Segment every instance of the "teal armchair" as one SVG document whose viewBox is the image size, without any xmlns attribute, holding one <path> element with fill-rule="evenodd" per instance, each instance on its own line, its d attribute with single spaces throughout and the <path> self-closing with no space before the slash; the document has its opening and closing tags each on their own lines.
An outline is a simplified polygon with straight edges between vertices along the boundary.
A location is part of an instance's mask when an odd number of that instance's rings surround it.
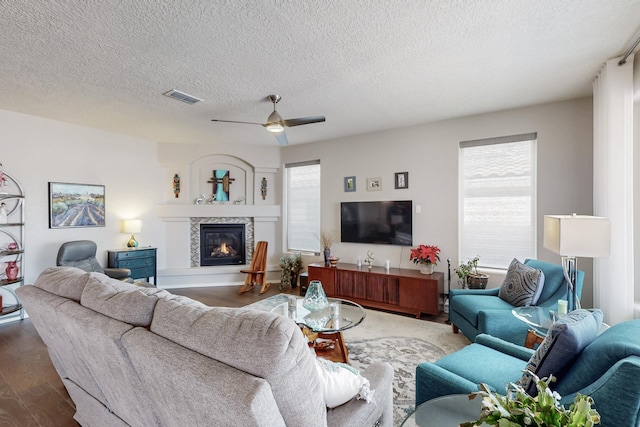
<svg viewBox="0 0 640 427">
<path fill-rule="evenodd" d="M 616 324 L 599 335 L 575 358 L 552 386 L 562 397 L 561 402 L 566 408 L 572 403 L 577 393 L 593 396 L 595 409 L 602 415 L 600 427 L 640 426 L 640 331 L 640 318 Z M 507 384 L 518 381 L 533 351 L 488 335 L 477 335 L 476 342 L 433 363 L 427 362 L 419 364 L 416 369 L 416 406 L 428 400 L 450 394 L 464 394 L 478 391 L 479 383 L 486 383 L 493 391 L 504 395 Z"/>
<path fill-rule="evenodd" d="M 489 289 L 450 289 L 449 316 L 454 332 L 462 331 L 467 338 L 472 341 L 480 334 L 487 334 L 520 345 L 524 344 L 529 326 L 515 318 L 512 313 L 514 306 L 498 297 L 499 288 Z M 545 278 L 542 292 L 536 305 L 550 310 L 557 311 L 557 299 L 566 299 L 567 293 L 567 286 L 561 266 L 538 260 L 526 259 L 524 264 L 543 271 Z M 579 299 L 583 287 L 584 271 L 578 271 L 576 291 Z"/>
</svg>

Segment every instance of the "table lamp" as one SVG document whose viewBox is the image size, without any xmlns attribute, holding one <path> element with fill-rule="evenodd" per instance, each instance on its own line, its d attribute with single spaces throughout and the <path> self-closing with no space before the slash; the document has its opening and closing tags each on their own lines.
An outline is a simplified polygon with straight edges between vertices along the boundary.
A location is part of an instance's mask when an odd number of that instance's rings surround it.
<svg viewBox="0 0 640 427">
<path fill-rule="evenodd" d="M 137 219 L 131 219 L 127 220 L 124 220 L 124 233 L 131 233 L 131 238 L 127 243 L 127 247 L 132 247 L 130 248 L 138 247 L 138 242 L 135 240 L 134 233 L 138 233 L 141 232 L 142 225 L 142 221 Z"/>
<path fill-rule="evenodd" d="M 568 285 L 567 293 L 568 309 L 570 311 L 580 308 L 580 303 L 577 297 L 576 283 L 577 273 L 577 257 L 584 257 L 593 258 L 610 256 L 610 243 L 611 227 L 609 218 L 573 214 L 571 215 L 544 215 L 544 234 L 543 247 L 561 255 L 564 275 Z"/>
</svg>

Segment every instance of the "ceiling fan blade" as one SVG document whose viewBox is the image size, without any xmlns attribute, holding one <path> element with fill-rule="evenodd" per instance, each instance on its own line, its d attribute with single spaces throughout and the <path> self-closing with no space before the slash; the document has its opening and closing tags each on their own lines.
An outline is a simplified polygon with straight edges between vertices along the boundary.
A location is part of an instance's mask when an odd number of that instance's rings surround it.
<svg viewBox="0 0 640 427">
<path fill-rule="evenodd" d="M 283 131 L 284 132 L 276 133 L 274 134 L 275 138 L 276 138 L 280 145 L 284 146 L 288 145 L 288 140 L 285 132 Z"/>
<path fill-rule="evenodd" d="M 290 127 L 309 124 L 321 122 L 325 122 L 325 116 L 313 116 L 309 117 L 298 118 L 285 120 L 282 121 L 285 127 Z"/>
<path fill-rule="evenodd" d="M 256 125 L 265 126 L 264 124 L 260 123 L 251 122 L 239 121 L 225 120 L 213 119 L 210 121 L 219 122 L 233 123 L 246 124 L 252 124 Z"/>
</svg>

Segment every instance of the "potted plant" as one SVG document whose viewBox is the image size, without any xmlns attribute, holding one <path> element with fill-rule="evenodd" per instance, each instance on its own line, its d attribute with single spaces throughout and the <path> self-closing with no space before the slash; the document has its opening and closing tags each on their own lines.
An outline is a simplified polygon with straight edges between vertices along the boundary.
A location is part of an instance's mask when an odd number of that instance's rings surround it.
<svg viewBox="0 0 640 427">
<path fill-rule="evenodd" d="M 484 289 L 487 285 L 489 276 L 483 273 L 479 273 L 477 268 L 479 260 L 479 256 L 477 256 L 464 263 L 462 263 L 454 270 L 460 279 L 463 289 L 466 285 L 471 289 Z"/>
<path fill-rule="evenodd" d="M 423 274 L 432 274 L 435 266 L 440 259 L 439 254 L 441 250 L 437 246 L 429 245 L 424 245 L 420 244 L 417 248 L 411 248 L 410 260 L 417 264 L 421 264 L 420 271 Z"/>
<path fill-rule="evenodd" d="M 300 253 L 290 253 L 280 258 L 280 266 L 282 270 L 281 281 L 279 289 L 284 290 L 288 284 L 292 289 L 297 287 L 297 282 L 299 273 L 302 268 L 302 259 Z"/>
<path fill-rule="evenodd" d="M 332 232 L 326 231 L 322 231 L 320 235 L 320 242 L 323 249 L 324 260 L 327 265 L 330 263 L 330 258 L 331 254 L 330 249 L 334 241 L 334 236 Z"/>
<path fill-rule="evenodd" d="M 460 424 L 460 427 L 471 427 L 483 425 L 512 426 L 547 426 L 570 427 L 590 427 L 600 423 L 600 414 L 591 406 L 595 403 L 592 397 L 578 393 L 568 409 L 560 404 L 560 395 L 549 388 L 549 384 L 556 380 L 551 374 L 548 379 L 540 379 L 534 374 L 529 372 L 536 384 L 537 393 L 535 397 L 530 395 L 518 384 L 510 383 L 507 387 L 506 397 L 492 393 L 488 385 L 484 384 L 479 385 L 482 390 L 471 394 L 469 398 L 482 397 L 482 411 L 478 420 Z"/>
</svg>

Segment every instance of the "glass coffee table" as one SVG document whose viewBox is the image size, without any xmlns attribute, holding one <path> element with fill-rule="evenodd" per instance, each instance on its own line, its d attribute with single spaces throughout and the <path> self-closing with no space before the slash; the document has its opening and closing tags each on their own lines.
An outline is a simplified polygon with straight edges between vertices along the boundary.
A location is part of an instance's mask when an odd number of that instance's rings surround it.
<svg viewBox="0 0 640 427">
<path fill-rule="evenodd" d="M 406 418 L 401 425 L 401 427 L 458 427 L 460 423 L 477 420 L 481 414 L 482 398 L 478 396 L 470 401 L 468 394 L 453 394 L 435 398 L 423 403 L 417 407 L 415 411 Z"/>
<path fill-rule="evenodd" d="M 310 344 L 319 356 L 337 362 L 348 363 L 348 350 L 344 342 L 342 331 L 358 326 L 366 318 L 366 313 L 363 307 L 354 302 L 342 299 L 328 298 L 329 304 L 326 308 L 315 311 L 310 311 L 303 306 L 304 299 L 290 295 L 288 301 L 274 307 L 271 312 L 290 318 L 303 328 L 303 332 L 308 337 Z M 333 347 L 329 344 L 333 340 Z"/>
</svg>

